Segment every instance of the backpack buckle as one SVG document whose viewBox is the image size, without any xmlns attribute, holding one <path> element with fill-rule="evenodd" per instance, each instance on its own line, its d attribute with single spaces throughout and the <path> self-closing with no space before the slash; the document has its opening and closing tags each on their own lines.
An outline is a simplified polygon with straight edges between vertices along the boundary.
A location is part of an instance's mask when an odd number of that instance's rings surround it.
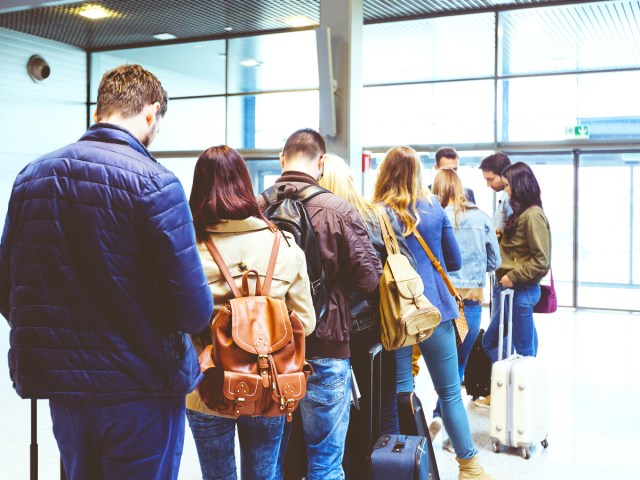
<svg viewBox="0 0 640 480">
<path fill-rule="evenodd" d="M 263 355 L 258 355 L 258 368 L 262 379 L 263 387 L 268 388 L 270 383 L 270 379 L 269 372 L 270 367 L 268 359 L 268 355 L 261 354 Z"/>
</svg>

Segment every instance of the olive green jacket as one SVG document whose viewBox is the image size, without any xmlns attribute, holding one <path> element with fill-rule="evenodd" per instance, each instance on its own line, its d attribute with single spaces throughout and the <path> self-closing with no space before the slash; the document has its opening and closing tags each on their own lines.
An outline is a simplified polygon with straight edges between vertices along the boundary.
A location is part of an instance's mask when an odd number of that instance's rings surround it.
<svg viewBox="0 0 640 480">
<path fill-rule="evenodd" d="M 496 272 L 497 280 L 506 274 L 514 284 L 537 284 L 548 273 L 551 263 L 551 237 L 549 223 L 542 208 L 534 206 L 524 211 L 520 216 L 517 222 L 515 232 L 509 237 L 503 236 L 500 242 L 500 249 L 502 264 Z"/>
</svg>

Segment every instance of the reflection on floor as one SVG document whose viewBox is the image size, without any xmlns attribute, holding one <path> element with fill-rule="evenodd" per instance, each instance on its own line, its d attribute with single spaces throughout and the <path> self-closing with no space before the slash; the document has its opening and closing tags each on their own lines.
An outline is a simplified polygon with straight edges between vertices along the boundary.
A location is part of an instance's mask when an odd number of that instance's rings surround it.
<svg viewBox="0 0 640 480">
<path fill-rule="evenodd" d="M 488 436 L 489 412 L 469 404 L 467 408 L 474 440 L 483 464 L 498 480 L 640 480 L 640 460 L 636 457 L 640 451 L 640 353 L 640 314 L 583 310 L 560 309 L 556 314 L 536 316 L 540 342 L 539 356 L 546 364 L 549 374 L 550 429 L 548 449 L 537 448 L 529 460 L 522 459 L 517 452 L 494 453 Z M 11 387 L 6 364 L 3 362 L 0 384 L 0 462 L 3 479 L 28 479 L 29 459 L 29 402 L 19 399 Z M 39 419 L 40 479 L 58 479 L 59 458 L 52 432 L 47 401 L 39 401 Z M 201 478 L 194 444 L 187 426 L 184 452 L 179 480 L 191 480 Z M 436 454 L 442 480 L 457 480 L 457 465 L 452 454 L 442 450 L 443 432 L 435 439 Z M 417 382 L 417 391 L 427 410 L 435 403 L 435 395 L 426 369 L 423 364 Z M 8 348 L 8 328 L 6 323 L 0 323 L 0 347 L 5 353 Z M 488 321 L 488 313 L 484 311 L 483 327 Z"/>
</svg>

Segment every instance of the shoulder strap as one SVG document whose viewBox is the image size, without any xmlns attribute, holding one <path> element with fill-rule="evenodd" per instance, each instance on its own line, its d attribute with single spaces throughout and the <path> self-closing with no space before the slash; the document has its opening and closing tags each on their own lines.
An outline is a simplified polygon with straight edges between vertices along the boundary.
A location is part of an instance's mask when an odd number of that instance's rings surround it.
<svg viewBox="0 0 640 480">
<path fill-rule="evenodd" d="M 430 259 L 431 262 L 443 279 L 451 295 L 455 298 L 461 297 L 451 282 L 447 274 L 444 270 L 439 260 L 435 257 L 425 241 L 416 228 L 413 233 Z"/>
<path fill-rule="evenodd" d="M 381 229 L 381 233 L 385 246 L 388 255 L 396 254 L 400 253 L 400 250 L 397 238 L 391 224 L 387 213 L 385 209 L 376 207 L 374 210 L 375 214 L 378 219 Z"/>
<path fill-rule="evenodd" d="M 204 242 L 215 262 L 218 266 L 226 281 L 235 297 L 238 298 L 243 296 L 236 284 L 232 276 L 219 251 L 215 246 L 210 237 L 207 237 Z M 263 284 L 261 290 L 261 295 L 269 296 L 271 284 L 275 268 L 280 241 L 280 235 L 282 234 L 272 223 L 268 222 L 269 227 L 274 233 L 274 239 L 264 283 Z M 259 296 L 260 293 L 256 292 Z"/>
<path fill-rule="evenodd" d="M 267 189 L 261 193 L 261 195 L 264 199 L 266 201 L 267 205 L 268 206 L 275 202 L 277 200 L 277 196 L 276 187 L 272 186 Z"/>
<path fill-rule="evenodd" d="M 235 282 L 227 266 L 222 258 L 221 254 L 215 246 L 208 234 L 204 242 L 208 249 L 215 262 L 218 266 L 225 279 L 229 286 L 232 292 L 236 298 L 243 297 Z"/>
<path fill-rule="evenodd" d="M 270 257 L 264 282 L 262 288 L 262 295 L 269 296 L 271 284 L 275 268 L 277 257 L 279 251 L 280 237 L 283 233 L 278 230 L 274 230 L 274 239 Z"/>
<path fill-rule="evenodd" d="M 328 192 L 329 191 L 317 185 L 310 184 L 298 192 L 297 199 L 303 203 L 316 196 L 322 193 Z"/>
</svg>

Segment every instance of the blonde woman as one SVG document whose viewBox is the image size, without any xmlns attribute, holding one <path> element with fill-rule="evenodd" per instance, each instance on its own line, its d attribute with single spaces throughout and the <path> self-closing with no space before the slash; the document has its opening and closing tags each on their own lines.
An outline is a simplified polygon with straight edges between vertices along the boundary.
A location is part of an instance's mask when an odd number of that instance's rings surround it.
<svg viewBox="0 0 640 480">
<path fill-rule="evenodd" d="M 460 248 L 462 260 L 462 268 L 458 271 L 449 273 L 450 279 L 464 300 L 464 310 L 469 329 L 465 340 L 457 349 L 459 379 L 462 381 L 467 360 L 480 329 L 483 293 L 483 288 L 486 283 L 487 272 L 494 271 L 501 263 L 498 240 L 490 217 L 469 200 L 458 174 L 452 169 L 439 169 L 433 182 L 432 191 L 439 199 L 440 203 L 453 227 L 454 235 Z M 430 426 L 430 433 L 435 436 L 442 425 L 440 401 L 438 401 L 433 412 L 433 420 Z M 451 448 L 449 440 L 445 440 L 446 449 Z"/>
<path fill-rule="evenodd" d="M 366 444 L 360 440 L 367 437 L 367 426 L 370 385 L 369 362 L 368 352 L 370 347 L 380 342 L 380 333 L 379 290 L 370 293 L 352 292 L 350 296 L 350 304 L 352 324 L 350 339 L 351 362 L 362 397 L 361 402 L 361 411 L 356 415 L 352 414 L 350 420 L 349 435 L 359 440 L 350 443 L 351 455 L 351 467 L 355 479 L 365 467 Z M 354 206 L 363 219 L 373 246 L 383 265 L 388 257 L 381 232 L 381 228 L 375 211 L 385 209 L 368 201 L 360 195 L 354 184 L 349 166 L 343 159 L 335 155 L 327 154 L 325 158 L 324 173 L 318 184 L 346 200 Z M 395 382 L 396 374 L 395 353 L 383 351 L 382 392 L 382 433 L 399 434 Z M 399 225 L 393 213 L 389 212 L 389 216 L 402 252 L 414 263 L 413 257 L 405 242 Z"/>
<path fill-rule="evenodd" d="M 417 229 L 434 254 L 447 270 L 453 271 L 461 269 L 461 255 L 450 223 L 446 214 L 439 203 L 422 184 L 421 165 L 417 153 L 409 147 L 394 147 L 387 153 L 381 165 L 374 192 L 374 201 L 383 203 L 393 210 L 399 217 L 408 246 L 415 258 L 425 287 L 425 295 L 442 313 L 442 321 L 433 335 L 419 345 L 441 404 L 444 425 L 450 436 L 460 468 L 459 480 L 481 479 L 488 480 L 493 478 L 480 466 L 471 436 L 467 414 L 461 396 L 455 337 L 452 321 L 458 316 L 457 303 L 450 294 L 442 278 L 435 269 L 413 233 Z M 396 350 L 398 392 L 413 391 L 412 360 L 412 346 Z"/>
</svg>

